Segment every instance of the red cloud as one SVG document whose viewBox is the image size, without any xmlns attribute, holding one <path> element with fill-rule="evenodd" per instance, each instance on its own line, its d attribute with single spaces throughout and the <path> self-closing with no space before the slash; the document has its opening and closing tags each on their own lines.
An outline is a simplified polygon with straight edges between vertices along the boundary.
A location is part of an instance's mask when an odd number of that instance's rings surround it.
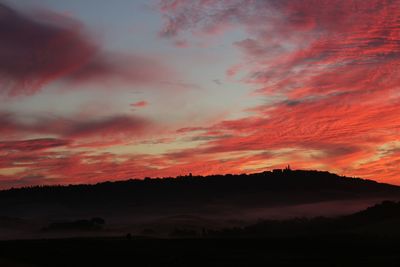
<svg viewBox="0 0 400 267">
<path fill-rule="evenodd" d="M 396 114 L 400 114 L 398 88 L 400 81 L 399 65 L 400 57 L 400 0 L 373 0 L 357 1 L 335 0 L 297 0 L 267 1 L 235 0 L 226 2 L 216 1 L 164 1 L 160 2 L 165 18 L 165 26 L 162 32 L 164 36 L 178 38 L 183 31 L 204 32 L 211 27 L 218 28 L 230 24 L 245 28 L 249 37 L 234 44 L 245 54 L 245 62 L 240 64 L 242 70 L 248 69 L 247 83 L 259 87 L 256 93 L 267 97 L 276 96 L 284 100 L 250 109 L 256 114 L 242 119 L 222 122 L 207 128 L 203 131 L 220 131 L 219 136 L 225 138 L 214 138 L 195 149 L 178 152 L 183 158 L 196 153 L 212 155 L 223 152 L 248 151 L 276 151 L 287 149 L 294 151 L 285 155 L 284 160 L 298 162 L 300 166 L 322 166 L 331 170 L 353 174 L 372 176 L 361 164 L 375 157 L 381 146 L 398 139 L 400 123 Z M 387 159 L 382 158 L 370 166 L 384 172 L 382 162 Z M 236 65 L 227 71 L 232 77 L 236 72 Z M 396 162 L 391 159 L 390 164 Z"/>
<path fill-rule="evenodd" d="M 108 153 L 99 154 L 59 152 L 36 151 L 34 154 L 31 150 L 26 152 L 14 153 L 8 157 L 0 158 L 0 170 L 16 167 L 26 168 L 17 173 L 4 176 L 0 176 L 0 188 L 7 188 L 11 186 L 24 186 L 48 184 L 73 183 L 93 183 L 108 180 L 117 180 L 133 178 L 156 177 L 162 177 L 184 175 L 196 170 L 194 174 L 233 173 L 239 173 L 243 171 L 243 167 L 248 163 L 254 163 L 269 157 L 267 154 L 263 154 L 246 157 L 238 157 L 222 161 L 217 159 L 210 159 L 206 157 L 191 157 L 171 165 L 171 160 L 175 157 L 174 155 L 156 156 L 143 155 L 131 156 L 120 156 Z"/>
<path fill-rule="evenodd" d="M 116 79 L 133 83 L 154 82 L 166 78 L 169 71 L 154 60 L 141 56 L 120 55 L 105 53 L 89 36 L 81 22 L 54 12 L 41 13 L 40 17 L 21 13 L 0 3 L 0 36 L 1 40 L 0 47 L 0 91 L 9 95 L 32 94 L 40 90 L 43 85 L 56 80 L 61 80 L 65 82 L 100 81 L 102 82 L 107 79 Z"/>
<path fill-rule="evenodd" d="M 79 121 L 70 124 L 66 123 L 63 127 L 65 127 L 62 132 L 65 136 L 70 137 L 75 137 L 101 136 L 110 136 L 108 137 L 117 136 L 127 136 L 131 134 L 138 134 L 142 132 L 148 125 L 149 127 L 149 122 L 143 119 L 135 117 L 125 116 L 116 116 L 95 120 L 83 121 Z"/>
<path fill-rule="evenodd" d="M 135 107 L 145 107 L 149 104 L 148 103 L 147 101 L 140 101 L 130 104 L 130 106 Z"/>
<path fill-rule="evenodd" d="M 2 178 L 15 182 L 20 177 L 25 177 L 14 184 L 48 183 L 76 183 L 150 176 L 171 176 L 190 173 L 201 174 L 250 172 L 277 167 L 282 163 L 290 163 L 296 168 L 322 168 L 348 175 L 354 175 L 398 183 L 399 152 L 397 148 L 388 148 L 388 144 L 399 142 L 400 128 L 400 97 L 398 92 L 400 81 L 399 65 L 400 57 L 400 2 L 396 0 L 370 0 L 358 1 L 336 0 L 268 0 L 264 1 L 244 0 L 221 1 L 217 0 L 198 1 L 162 0 L 160 7 L 166 19 L 161 35 L 179 40 L 183 31 L 209 33 L 235 25 L 245 30 L 248 35 L 244 40 L 239 40 L 232 46 L 243 51 L 244 61 L 228 70 L 227 74 L 233 76 L 239 71 L 249 71 L 244 83 L 256 87 L 256 96 L 267 98 L 266 104 L 249 109 L 250 115 L 239 119 L 222 121 L 213 125 L 181 128 L 176 132 L 181 142 L 202 141 L 197 147 L 168 152 L 161 155 L 134 155 L 93 154 L 78 152 L 65 152 L 45 149 L 58 145 L 62 146 L 62 140 L 74 140 L 73 144 L 65 144 L 70 148 L 90 140 L 90 146 L 97 147 L 102 145 L 96 137 L 111 139 L 122 135 L 121 139 L 147 133 L 151 123 L 138 117 L 119 116 L 95 119 L 45 118 L 36 119 L 33 123 L 20 122 L 11 114 L 0 114 L 0 135 L 5 136 L 32 134 L 55 135 L 61 139 L 48 142 L 32 141 L 32 145 L 19 140 L 3 144 L 9 155 L 0 159 L 0 168 L 26 167 L 19 173 Z M 113 62 L 87 40 L 80 31 L 73 30 L 68 40 L 80 40 L 95 52 L 62 75 L 63 80 L 82 81 L 102 73 L 106 76 L 112 73 L 125 73 L 125 68 L 115 70 Z M 48 71 L 38 71 L 31 77 L 47 77 Z M 56 25 L 56 29 L 69 32 L 74 28 Z M 62 60 L 61 65 L 54 65 L 57 70 L 69 64 L 69 60 Z M 11 82 L 19 76 L 13 74 Z"/>
<path fill-rule="evenodd" d="M 69 139 L 82 139 L 100 137 L 106 137 L 109 139 L 103 141 L 107 143 L 110 139 L 141 135 L 151 126 L 151 122 L 140 117 L 122 115 L 97 118 L 77 118 L 47 117 L 34 117 L 32 122 L 24 122 L 17 120 L 15 115 L 9 114 L 0 114 L 0 136 L 6 137 L 15 136 L 24 136 L 29 134 L 55 135 Z"/>
<path fill-rule="evenodd" d="M 6 141 L 0 142 L 0 151 L 34 151 L 47 149 L 57 147 L 65 146 L 71 143 L 67 140 L 58 139 L 50 138 L 43 138 L 41 139 L 24 140 L 20 141 Z"/>
</svg>

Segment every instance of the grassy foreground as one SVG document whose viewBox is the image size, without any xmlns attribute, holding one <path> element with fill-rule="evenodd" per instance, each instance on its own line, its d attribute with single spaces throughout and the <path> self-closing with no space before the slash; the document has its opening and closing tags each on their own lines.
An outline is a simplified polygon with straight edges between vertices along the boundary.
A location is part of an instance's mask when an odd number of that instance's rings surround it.
<svg viewBox="0 0 400 267">
<path fill-rule="evenodd" d="M 397 266 L 400 261 L 400 239 L 345 235 L 343 236 L 320 236 L 309 238 L 253 239 L 147 239 L 105 238 L 83 239 L 33 240 L 7 241 L 0 242 L 0 262 L 7 262 L 6 266 L 97 266 Z"/>
</svg>

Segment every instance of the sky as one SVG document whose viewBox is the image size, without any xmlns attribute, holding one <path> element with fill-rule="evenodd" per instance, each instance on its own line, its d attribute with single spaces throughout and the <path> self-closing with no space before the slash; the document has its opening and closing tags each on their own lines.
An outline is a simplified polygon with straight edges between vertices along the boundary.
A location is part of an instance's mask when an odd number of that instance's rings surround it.
<svg viewBox="0 0 400 267">
<path fill-rule="evenodd" d="M 70 0 L 0 0 L 0 188 L 40 185 L 91 183 L 135 178 L 236 173 L 254 173 L 290 165 L 296 169 L 316 169 L 400 185 L 400 0 Z"/>
</svg>

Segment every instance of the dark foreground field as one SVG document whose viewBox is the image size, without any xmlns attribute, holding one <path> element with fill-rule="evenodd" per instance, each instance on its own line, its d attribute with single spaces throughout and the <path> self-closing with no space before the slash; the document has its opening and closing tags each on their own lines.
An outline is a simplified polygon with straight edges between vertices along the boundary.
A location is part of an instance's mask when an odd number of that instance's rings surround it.
<svg viewBox="0 0 400 267">
<path fill-rule="evenodd" d="M 322 236 L 310 238 L 290 239 L 130 239 L 123 238 L 73 239 L 14 241 L 0 241 L 0 266 L 133 266 L 399 266 L 400 260 L 400 239 L 363 237 L 352 235 L 342 236 Z"/>
</svg>

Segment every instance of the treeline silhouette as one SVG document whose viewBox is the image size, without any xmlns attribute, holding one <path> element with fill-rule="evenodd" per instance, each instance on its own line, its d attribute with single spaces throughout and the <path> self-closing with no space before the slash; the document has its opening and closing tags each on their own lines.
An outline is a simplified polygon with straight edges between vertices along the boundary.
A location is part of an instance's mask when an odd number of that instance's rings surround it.
<svg viewBox="0 0 400 267">
<path fill-rule="evenodd" d="M 285 169 L 287 170 L 276 170 L 253 174 L 197 176 L 185 176 L 137 180 L 138 179 L 114 182 L 105 182 L 92 185 L 44 186 L 30 187 L 0 191 L 0 208 L 5 216 L 33 216 L 41 213 L 48 214 L 50 210 L 56 214 L 57 212 L 82 213 L 86 211 L 92 211 L 88 216 L 100 216 L 110 210 L 115 214 L 126 213 L 141 207 L 145 207 L 147 212 L 155 211 L 159 208 L 164 212 L 189 211 L 200 210 L 206 206 L 210 208 L 217 208 L 226 205 L 238 207 L 253 207 L 271 205 L 309 203 L 319 201 L 351 199 L 359 199 L 371 197 L 386 197 L 392 195 L 400 196 L 400 187 L 364 179 L 343 177 L 328 172 Z"/>
</svg>

